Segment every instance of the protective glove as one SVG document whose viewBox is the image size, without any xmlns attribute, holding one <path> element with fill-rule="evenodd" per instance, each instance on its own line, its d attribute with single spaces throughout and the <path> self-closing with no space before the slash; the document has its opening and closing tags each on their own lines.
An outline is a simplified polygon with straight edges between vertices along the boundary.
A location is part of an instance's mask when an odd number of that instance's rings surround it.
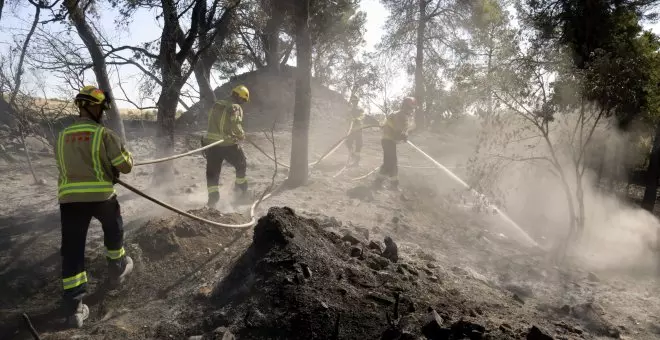
<svg viewBox="0 0 660 340">
<path fill-rule="evenodd" d="M 120 177 L 120 172 L 113 166 L 112 168 L 111 166 L 113 178 L 112 181 L 113 184 L 117 184 L 118 183 L 119 175 Z"/>
</svg>

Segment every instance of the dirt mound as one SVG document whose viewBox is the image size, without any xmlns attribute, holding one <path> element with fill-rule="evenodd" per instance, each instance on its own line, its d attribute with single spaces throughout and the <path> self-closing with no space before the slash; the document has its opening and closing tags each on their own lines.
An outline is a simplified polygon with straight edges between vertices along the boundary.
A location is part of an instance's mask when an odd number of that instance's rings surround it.
<svg viewBox="0 0 660 340">
<path fill-rule="evenodd" d="M 526 318 L 512 318 L 506 307 L 519 308 L 515 302 L 504 297 L 488 302 L 473 299 L 478 290 L 462 292 L 448 287 L 442 283 L 451 274 L 424 260 L 404 259 L 397 254 L 395 241 L 385 238 L 385 247 L 378 241 L 367 242 L 361 234 L 348 232 L 343 236 L 337 232 L 342 226 L 335 219 L 309 219 L 296 215 L 291 208 L 270 208 L 255 228 L 252 244 L 238 260 L 229 274 L 217 284 L 199 330 L 207 333 L 199 339 L 220 338 L 218 334 L 232 333 L 239 339 L 416 339 L 421 336 L 431 339 L 515 339 L 530 336 L 530 339 L 552 339 L 540 328 L 529 324 L 530 320 L 544 321 L 532 311 L 525 311 Z"/>
</svg>

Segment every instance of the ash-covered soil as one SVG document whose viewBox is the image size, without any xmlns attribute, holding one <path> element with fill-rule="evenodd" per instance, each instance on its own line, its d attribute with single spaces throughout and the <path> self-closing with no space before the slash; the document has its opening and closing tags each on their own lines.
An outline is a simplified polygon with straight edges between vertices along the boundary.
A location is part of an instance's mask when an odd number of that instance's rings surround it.
<svg viewBox="0 0 660 340">
<path fill-rule="evenodd" d="M 1 164 L 0 194 L 9 199 L 0 208 L 0 339 L 32 339 L 19 316 L 26 311 L 43 339 L 221 339 L 338 339 L 609 339 L 655 339 L 660 337 L 658 282 L 650 268 L 640 268 L 634 276 L 625 271 L 599 271 L 577 264 L 559 269 L 543 252 L 520 243 L 515 231 L 491 214 L 477 211 L 464 203 L 464 192 L 406 145 L 399 146 L 401 191 L 369 189 L 372 176 L 362 177 L 380 164 L 381 156 L 378 132 L 366 132 L 361 166 L 343 170 L 346 159 L 345 147 L 311 170 L 308 186 L 281 192 L 265 202 L 258 211 L 259 226 L 245 230 L 209 226 L 169 212 L 119 187 L 118 191 L 126 225 L 126 249 L 135 259 L 137 269 L 121 292 L 107 292 L 100 285 L 105 274 L 100 227 L 94 221 L 88 238 L 88 268 L 90 275 L 90 318 L 82 330 L 60 330 L 58 308 L 60 295 L 59 218 L 55 196 L 56 186 L 54 161 L 49 158 L 36 159 L 38 176 L 47 179 L 45 184 L 33 186 L 25 166 Z M 244 223 L 247 206 L 233 207 L 230 203 L 233 168 L 224 166 L 221 212 L 199 208 L 205 204 L 204 158 L 198 155 L 173 161 L 176 181 L 164 184 L 151 182 L 153 166 L 140 167 L 122 179 L 169 203 L 214 221 Z M 414 142 L 463 177 L 469 146 L 450 135 L 414 137 Z M 270 185 L 274 166 L 270 160 L 246 144 L 250 184 L 255 196 Z M 154 147 L 151 138 L 136 138 L 130 144 L 138 159 L 152 158 Z M 339 136 L 313 138 L 309 161 L 316 160 Z M 276 133 L 278 160 L 289 163 L 289 132 Z M 197 147 L 194 135 L 177 138 L 177 152 Z M 264 137 L 255 133 L 254 140 L 266 150 L 272 151 Z M 396 259 L 384 244 L 387 236 L 396 244 Z M 274 180 L 278 185 L 286 176 L 286 170 L 280 168 Z"/>
</svg>

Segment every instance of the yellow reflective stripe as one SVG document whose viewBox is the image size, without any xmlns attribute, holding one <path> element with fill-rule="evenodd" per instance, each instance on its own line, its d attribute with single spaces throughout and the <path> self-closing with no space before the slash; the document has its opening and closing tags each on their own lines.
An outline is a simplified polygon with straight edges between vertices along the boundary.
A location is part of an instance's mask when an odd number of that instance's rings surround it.
<svg viewBox="0 0 660 340">
<path fill-rule="evenodd" d="M 75 123 L 66 128 L 68 129 L 79 128 L 90 128 L 95 130 L 96 129 L 100 126 L 99 125 L 84 123 Z"/>
<path fill-rule="evenodd" d="M 106 257 L 111 258 L 109 259 L 115 260 L 119 259 L 125 255 L 125 250 L 123 247 L 118 250 L 111 250 L 107 249 L 106 252 Z"/>
<path fill-rule="evenodd" d="M 236 177 L 235 183 L 238 184 L 240 184 L 247 183 L 247 178 L 243 177 Z"/>
<path fill-rule="evenodd" d="M 85 283 L 87 283 L 87 277 L 86 272 L 82 272 L 78 274 L 77 275 L 65 278 L 62 280 L 63 284 L 63 288 L 66 290 L 75 288 Z"/>
<path fill-rule="evenodd" d="M 60 166 L 60 174 L 61 184 L 66 184 L 67 182 L 67 173 L 64 155 L 64 134 L 60 133 L 58 140 L 58 162 Z"/>
<path fill-rule="evenodd" d="M 224 139 L 221 135 L 213 133 L 207 133 L 206 137 L 207 139 L 218 140 L 222 140 Z"/>
<path fill-rule="evenodd" d="M 225 133 L 225 129 L 226 111 L 226 105 L 224 110 L 223 111 L 220 122 L 219 130 L 221 134 L 221 135 L 224 139 Z"/>
<path fill-rule="evenodd" d="M 66 134 L 69 134 L 79 132 L 94 132 L 98 129 L 97 128 L 79 127 L 74 127 L 72 128 L 68 128 L 63 131 L 65 135 Z"/>
<path fill-rule="evenodd" d="M 93 164 L 97 179 L 99 182 L 103 182 L 103 171 L 101 166 L 100 153 L 100 144 L 103 131 L 103 127 L 98 127 L 95 133 L 93 138 L 92 149 L 92 156 Z"/>
<path fill-rule="evenodd" d="M 212 193 L 219 192 L 219 186 L 208 186 L 207 189 L 208 189 L 208 193 Z"/>
<path fill-rule="evenodd" d="M 120 155 L 111 161 L 112 165 L 115 166 L 116 166 L 124 162 L 129 163 L 130 163 L 130 153 L 123 151 L 122 151 Z"/>
<path fill-rule="evenodd" d="M 62 197 L 69 194 L 76 193 L 93 193 L 108 192 L 112 193 L 115 192 L 112 182 L 80 182 L 78 183 L 72 183 L 68 184 L 60 185 L 58 189 L 58 197 Z"/>
</svg>

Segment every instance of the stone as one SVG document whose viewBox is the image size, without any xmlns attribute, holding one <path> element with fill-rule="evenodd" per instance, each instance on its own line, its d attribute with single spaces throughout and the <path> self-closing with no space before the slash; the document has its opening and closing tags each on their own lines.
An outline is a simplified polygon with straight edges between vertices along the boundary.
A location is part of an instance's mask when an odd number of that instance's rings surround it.
<svg viewBox="0 0 660 340">
<path fill-rule="evenodd" d="M 441 282 L 440 281 L 440 279 L 436 276 L 428 276 L 427 279 L 432 282 L 437 283 Z"/>
<path fill-rule="evenodd" d="M 326 235 L 330 240 L 331 241 L 336 244 L 337 243 L 341 241 L 342 236 L 338 233 L 335 231 L 328 231 Z"/>
<path fill-rule="evenodd" d="M 471 322 L 462 319 L 451 325 L 451 330 L 453 334 L 456 338 L 468 337 L 470 339 L 481 339 L 486 330 L 484 326 Z"/>
<path fill-rule="evenodd" d="M 533 296 L 533 293 L 530 287 L 519 285 L 514 284 L 510 284 L 505 286 L 505 287 L 508 291 L 517 295 L 522 298 L 528 298 Z"/>
<path fill-rule="evenodd" d="M 350 255 L 352 257 L 358 257 L 363 254 L 361 248 L 355 246 L 351 248 Z"/>
<path fill-rule="evenodd" d="M 381 246 L 380 242 L 372 240 L 369 244 L 368 247 L 370 249 L 375 251 L 379 254 L 381 254 L 383 250 L 382 246 Z"/>
<path fill-rule="evenodd" d="M 232 333 L 225 327 L 217 327 L 213 332 L 213 338 L 211 339 L 220 340 L 236 340 L 236 338 L 233 333 Z"/>
<path fill-rule="evenodd" d="M 376 271 L 382 270 L 388 267 L 390 263 L 391 262 L 382 257 L 370 256 L 367 260 L 367 267 L 368 265 L 371 269 L 378 270 Z"/>
<path fill-rule="evenodd" d="M 382 256 L 386 258 L 395 263 L 398 262 L 398 248 L 396 244 L 391 237 L 387 236 L 384 240 L 385 246 L 385 250 L 383 251 Z"/>
<path fill-rule="evenodd" d="M 306 279 L 310 279 L 312 276 L 312 272 L 308 265 L 304 263 L 301 263 L 300 265 L 302 269 L 302 273 Z"/>
<path fill-rule="evenodd" d="M 549 335 L 545 332 L 536 326 L 532 326 L 528 332 L 526 336 L 526 340 L 553 340 L 553 337 Z"/>
<path fill-rule="evenodd" d="M 354 227 L 355 231 L 368 240 L 370 236 L 370 233 L 368 229 L 364 227 Z"/>
<path fill-rule="evenodd" d="M 361 242 L 361 241 L 349 232 L 341 238 L 343 239 L 341 240 L 349 242 L 352 245 L 360 244 Z"/>
<path fill-rule="evenodd" d="M 447 328 L 443 328 L 442 325 L 444 321 L 437 312 L 430 307 L 428 312 L 424 326 L 422 328 L 422 334 L 428 339 L 449 339 L 451 335 L 451 330 Z"/>
<path fill-rule="evenodd" d="M 375 292 L 370 292 L 365 295 L 365 297 L 379 303 L 380 304 L 390 306 L 394 304 L 395 303 L 394 299 Z"/>
<path fill-rule="evenodd" d="M 594 273 L 593 272 L 589 272 L 587 277 L 589 281 L 594 282 L 599 282 L 601 281 L 599 277 Z"/>
</svg>

